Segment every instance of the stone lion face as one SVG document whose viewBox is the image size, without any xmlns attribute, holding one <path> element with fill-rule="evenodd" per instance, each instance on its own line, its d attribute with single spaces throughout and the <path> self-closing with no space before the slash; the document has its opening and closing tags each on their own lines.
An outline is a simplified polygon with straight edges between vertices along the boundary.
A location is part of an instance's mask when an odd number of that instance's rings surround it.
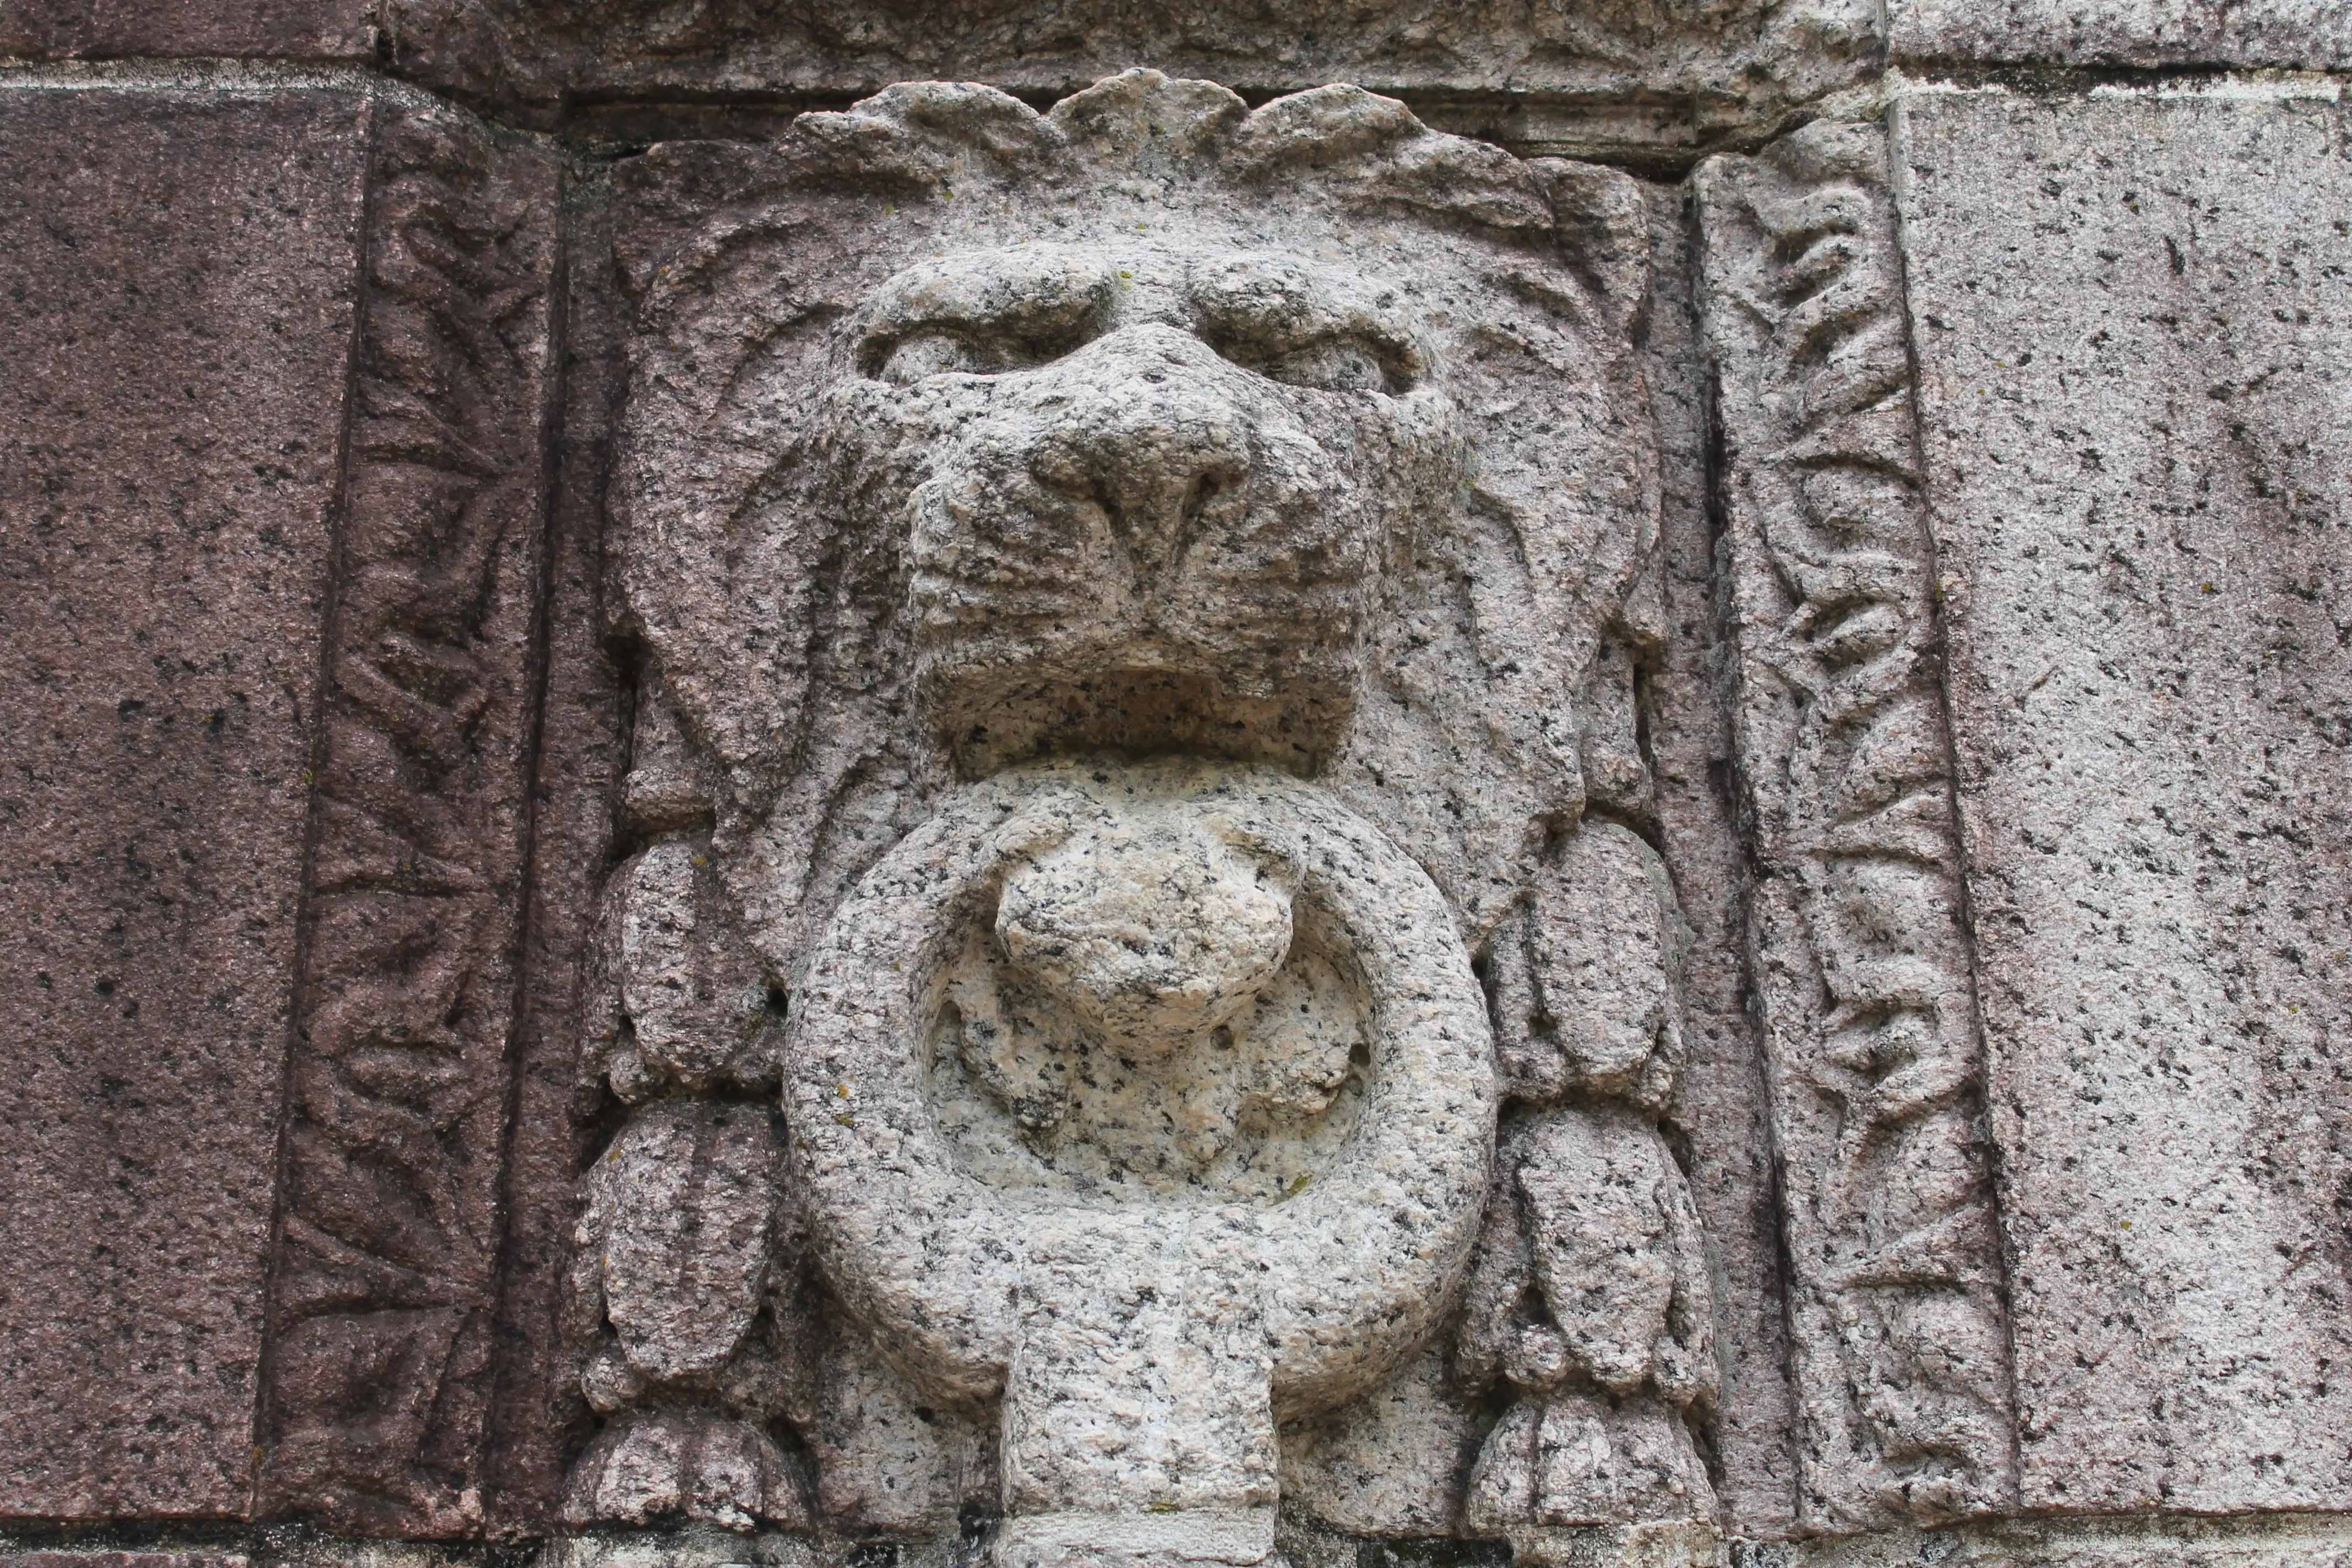
<svg viewBox="0 0 2352 1568">
<path fill-rule="evenodd" d="M 1631 177 L 1435 133 L 1393 100 L 1338 85 L 1250 107 L 1224 88 L 1134 70 L 1039 110 L 981 85 L 902 83 L 845 112 L 805 114 L 775 147 L 689 144 L 648 152 L 615 228 L 615 260 L 642 299 L 613 495 L 626 610 L 690 744 L 713 765 L 722 861 L 766 952 L 787 967 L 814 919 L 951 786 L 1052 755 L 1198 755 L 1271 767 L 1323 783 L 1403 839 L 1475 921 L 1502 918 L 1542 843 L 1582 807 L 1578 694 L 1654 551 L 1656 488 L 1634 324 L 1646 292 L 1649 206 Z"/>
<path fill-rule="evenodd" d="M 1347 729 L 1376 574 L 1413 516 L 1450 503 L 1462 482 L 1465 446 L 1412 279 L 1371 277 L 1297 253 L 1181 239 L 1149 244 L 1038 243 L 949 252 L 905 268 L 875 290 L 856 322 L 854 346 L 820 416 L 856 505 L 894 519 L 903 539 L 919 696 L 966 772 L 984 772 L 1042 750 L 1205 751 L 1312 770 Z"/>
</svg>

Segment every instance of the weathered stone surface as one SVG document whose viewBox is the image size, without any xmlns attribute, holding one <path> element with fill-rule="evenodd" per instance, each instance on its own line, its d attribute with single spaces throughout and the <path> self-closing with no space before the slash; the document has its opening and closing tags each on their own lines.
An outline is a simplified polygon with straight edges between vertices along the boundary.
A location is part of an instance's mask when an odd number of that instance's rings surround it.
<svg viewBox="0 0 2352 1568">
<path fill-rule="evenodd" d="M 1875 33 L 1874 7 L 1847 0 L 1776 5 L 1741 0 L 1681 10 L 1626 1 L 1462 8 L 1420 0 L 1316 0 L 1278 7 L 1228 0 L 1158 11 L 1105 0 L 1050 0 L 1038 5 L 971 0 L 950 5 L 776 4 L 776 0 L 632 0 L 586 12 L 556 0 L 392 0 L 385 21 L 394 69 L 443 91 L 525 108 L 551 106 L 562 91 L 659 103 L 727 93 L 845 99 L 918 79 L 984 81 L 1039 101 L 1080 90 L 1098 78 L 1139 63 L 1229 84 L 1255 100 L 1343 81 L 1410 97 L 1433 125 L 1576 155 L 1684 156 L 1771 121 L 1790 105 L 1853 79 L 1868 61 Z"/>
<path fill-rule="evenodd" d="M 820 1568 L 825 1560 L 818 1544 L 803 1535 L 777 1531 L 740 1532 L 710 1523 L 657 1529 L 568 1532 L 549 1542 L 542 1560 L 551 1568 Z"/>
<path fill-rule="evenodd" d="M 1790 1271 L 1792 1367 L 1802 1423 L 1801 1519 L 1832 1531 L 2004 1510 L 2015 1499 L 2007 1330 L 1981 1111 L 1983 1058 L 1960 882 L 1934 618 L 1933 557 L 1922 516 L 1895 220 L 1880 127 L 1822 121 L 1750 158 L 1711 161 L 1697 174 L 1706 319 L 1717 373 L 1732 628 L 1737 650 L 1736 756 L 1752 818 L 1749 954 L 1764 1037 Z"/>
<path fill-rule="evenodd" d="M 38 58 L 70 58 L 108 59 L 148 57 L 264 57 L 276 59 L 366 61 L 377 51 L 380 6 L 372 0 L 16 0 L 0 10 L 0 55 Z"/>
<path fill-rule="evenodd" d="M 2210 65 L 2317 69 L 2352 66 L 2352 5 L 2339 0 L 1890 0 L 1885 10 L 1888 46 L 1895 60 L 1926 64 L 2029 64 L 2111 66 Z"/>
<path fill-rule="evenodd" d="M 1489 1415 L 1464 1394 L 1449 1369 L 1445 1346 L 1433 1345 L 1387 1384 L 1320 1420 L 1295 1424 L 1279 1433 L 1282 1495 L 1285 1505 L 1337 1530 L 1375 1537 L 1445 1535 L 1455 1529 L 1462 1516 L 1465 1481 L 1486 1434 Z"/>
<path fill-rule="evenodd" d="M 1409 840 L 1477 931 L 1509 915 L 1542 817 L 1574 812 L 1582 794 L 1575 721 L 1556 692 L 1579 689 L 1654 546 L 1654 489 L 1638 367 L 1623 337 L 1645 273 L 1639 196 L 1624 177 L 1433 136 L 1390 100 L 1336 88 L 1248 111 L 1223 89 L 1132 72 L 1039 114 L 989 89 L 914 84 L 845 115 L 814 115 L 773 152 L 661 148 L 623 173 L 646 196 L 621 259 L 648 297 L 619 495 L 631 601 L 688 729 L 724 767 L 717 847 L 755 943 L 779 972 L 793 965 L 810 924 L 958 771 L 984 772 L 1051 748 L 1191 749 L 1316 771 Z M 1301 226 L 1270 193 L 1294 190 L 1332 216 Z M 1432 517 L 1412 552 L 1386 543 L 1413 516 Z M 745 330 L 776 321 L 753 360 Z M 1371 279 L 1383 267 L 1412 285 L 1386 291 Z M 1154 183 L 1103 184 L 1128 164 Z"/>
<path fill-rule="evenodd" d="M 1261 869 L 1181 819 L 1113 819 L 1055 844 L 1009 872 L 1000 891 L 994 930 L 1011 970 L 1028 984 L 1063 998 L 1077 1020 L 1113 1051 L 1160 1056 L 1193 1037 L 1231 1023 L 1280 974 L 1294 938 L 1291 900 L 1280 888 L 1266 886 Z"/>
<path fill-rule="evenodd" d="M 1673 1409 L 1653 1396 L 1618 1399 L 1591 1390 L 1569 1390 L 1512 1406 L 1490 1434 L 1471 1482 L 1467 1519 L 1474 1529 L 1542 1542 L 1550 1528 L 1608 1525 L 1625 1521 L 1712 1522 L 1715 1499 L 1687 1427 Z"/>
<path fill-rule="evenodd" d="M 1874 1536 L 1787 1543 L 1743 1543 L 1734 1560 L 1755 1568 L 1906 1568 L 1920 1563 L 1956 1563 L 1970 1568 L 2343 1568 L 2352 1562 L 2352 1523 L 2342 1517 L 2285 1514 L 2228 1520 L 2183 1513 L 2102 1520 L 2004 1521 L 1927 1531 L 1891 1531 Z"/>
<path fill-rule="evenodd" d="M 1951 703 L 1993 1071 L 1992 1100 L 2013 1291 L 2024 1502 L 2050 1510 L 2341 1508 L 2352 1502 L 2344 1205 L 2352 1187 L 2352 1068 L 2342 1035 L 2352 995 L 2346 878 L 2352 837 L 2352 657 L 2347 654 L 2347 349 L 2352 349 L 2352 198 L 2345 110 L 2334 101 L 2120 95 L 2045 107 L 1991 93 L 1909 100 L 1898 122 L 1907 266 L 1940 582 L 1950 629 Z"/>
<path fill-rule="evenodd" d="M 55 1550 L 16 1552 L 0 1552 L 0 1563 L 8 1568 L 247 1568 L 252 1558 L 245 1552 Z"/>
<path fill-rule="evenodd" d="M 300 1513 L 345 1528 L 429 1534 L 478 1529 L 509 1104 L 513 1089 L 509 1054 L 530 825 L 528 800 L 540 694 L 537 647 L 545 558 L 543 439 L 551 345 L 557 165 L 545 153 L 500 142 L 454 110 L 384 107 L 373 152 L 364 305 L 359 324 L 315 786 L 305 952 L 290 1068 L 257 1504 L 267 1514 Z"/>
<path fill-rule="evenodd" d="M 10 1263 L 0 1278 L 0 1514 L 44 1516 L 236 1514 L 249 1495 L 281 1088 L 288 1041 L 331 549 L 329 532 L 360 259 L 368 110 L 352 100 L 306 92 L 241 100 L 146 93 L 3 91 L 0 97 L 0 329 L 9 346 L 0 386 L 0 551 L 5 551 L 7 772 L 0 792 L 0 1002 L 9 1064 L 0 1099 Z"/>
<path fill-rule="evenodd" d="M 955 1535 L 963 1518 L 993 1516 L 1002 1510 L 995 1430 L 925 1398 L 876 1351 L 868 1336 L 849 1320 L 837 1302 L 810 1290 L 799 1303 L 797 1321 L 805 1326 L 802 1368 L 788 1396 L 787 1417 L 813 1459 L 816 1511 L 826 1528 L 844 1535 L 935 1542 Z"/>
<path fill-rule="evenodd" d="M 1580 1110 L 1551 1110 L 1519 1124 L 1496 1152 L 1497 1182 L 1510 1195 L 1488 1205 L 1488 1224 L 1518 1228 L 1520 1237 L 1486 1247 L 1467 1300 L 1461 1360 L 1467 1369 L 1496 1372 L 1531 1392 L 1589 1383 L 1621 1397 L 1651 1386 L 1678 1405 L 1711 1397 L 1715 1387 L 1710 1300 L 1696 1225 L 1683 1184 L 1656 1131 L 1639 1118 Z M 1530 1322 L 1519 1315 L 1533 1296 L 1542 1316 Z"/>
</svg>

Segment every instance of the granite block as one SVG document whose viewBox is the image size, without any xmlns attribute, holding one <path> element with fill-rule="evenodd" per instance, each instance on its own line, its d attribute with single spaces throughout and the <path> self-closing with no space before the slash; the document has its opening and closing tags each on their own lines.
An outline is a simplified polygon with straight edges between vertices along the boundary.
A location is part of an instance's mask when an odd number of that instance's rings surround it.
<svg viewBox="0 0 2352 1568">
<path fill-rule="evenodd" d="M 0 9 L 0 54 L 33 58 L 236 58 L 362 62 L 373 59 L 377 47 L 379 6 L 369 0 L 17 0 Z"/>
<path fill-rule="evenodd" d="M 2342 893 L 2352 868 L 2352 559 L 2345 549 L 2352 437 L 2352 176 L 2338 103 L 2216 93 L 2032 101 L 2002 93 L 1922 95 L 1897 108 L 1897 183 L 1969 874 L 2011 1285 L 2023 1506 L 2053 1510 L 2340 1509 L 2352 1504 L 2345 1210 L 2352 1193 L 2352 917 Z"/>
<path fill-rule="evenodd" d="M 1892 58 L 1916 65 L 2146 67 L 2184 66 L 2326 69 L 2352 65 L 2352 5 L 2331 0 L 1889 0 L 1885 23 Z"/>
<path fill-rule="evenodd" d="M 0 1513 L 41 1516 L 236 1514 L 249 1494 L 262 1321 L 331 550 L 330 532 L 358 280 L 367 106 L 317 92 L 238 100 L 137 93 L 8 90 L 0 96 L 0 329 L 11 351 L 0 384 L 0 573 L 5 576 L 0 730 L 11 738 L 0 790 L 0 1124 L 9 1128 L 0 1180 L 12 1245 L 0 1286 L 0 1365 L 11 1418 L 0 1426 Z"/>
</svg>

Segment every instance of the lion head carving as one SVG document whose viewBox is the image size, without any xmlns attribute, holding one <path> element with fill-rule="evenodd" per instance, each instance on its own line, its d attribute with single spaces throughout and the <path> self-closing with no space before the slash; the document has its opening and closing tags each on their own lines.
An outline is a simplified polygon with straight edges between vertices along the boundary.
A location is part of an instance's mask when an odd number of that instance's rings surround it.
<svg viewBox="0 0 2352 1568">
<path fill-rule="evenodd" d="M 803 115 L 772 149 L 662 148 L 636 162 L 619 250 L 644 313 L 615 492 L 627 605 L 682 725 L 720 779 L 717 843 L 755 941 L 781 969 L 843 890 L 952 783 L 1043 754 L 1181 752 L 1231 757 L 1321 780 L 1394 835 L 1430 870 L 1473 932 L 1498 919 L 1547 833 L 1574 821 L 1584 799 L 1571 699 L 1654 551 L 1656 492 L 1644 393 L 1631 337 L 1645 280 L 1642 197 L 1627 176 L 1431 132 L 1394 100 L 1337 86 L 1249 107 L 1224 89 L 1135 70 L 1040 111 L 984 86 L 901 84 L 843 113 Z"/>
</svg>

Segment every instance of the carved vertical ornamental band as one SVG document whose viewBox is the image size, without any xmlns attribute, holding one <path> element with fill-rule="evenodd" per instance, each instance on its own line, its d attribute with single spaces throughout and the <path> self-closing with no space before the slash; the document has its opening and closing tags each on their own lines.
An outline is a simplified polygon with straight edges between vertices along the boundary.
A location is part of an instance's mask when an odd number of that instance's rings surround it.
<svg viewBox="0 0 2352 1568">
<path fill-rule="evenodd" d="M 1946 721 L 1938 680 L 1932 561 L 1921 509 L 1911 377 L 1883 133 L 1875 125 L 1819 124 L 1752 158 L 1717 158 L 1697 175 L 1706 323 L 1716 363 L 1738 670 L 1737 756 L 1754 826 L 1751 960 L 1762 1020 L 1793 1285 L 1790 1310 L 1804 1426 L 1801 1508 L 1810 1527 L 1843 1531 L 2012 1507 L 2015 1489 L 2010 1345 L 1982 1111 L 1982 1048 L 1961 898 Z"/>
<path fill-rule="evenodd" d="M 361 334 L 356 354 L 306 919 L 308 941 L 291 1058 L 265 1389 L 261 1511 L 313 1517 L 343 1528 L 436 1535 L 481 1523 L 479 1478 L 518 944 L 523 911 L 542 567 L 542 414 L 549 374 L 558 166 L 548 156 L 499 145 L 456 113 L 385 110 L 378 131 Z"/>
</svg>

